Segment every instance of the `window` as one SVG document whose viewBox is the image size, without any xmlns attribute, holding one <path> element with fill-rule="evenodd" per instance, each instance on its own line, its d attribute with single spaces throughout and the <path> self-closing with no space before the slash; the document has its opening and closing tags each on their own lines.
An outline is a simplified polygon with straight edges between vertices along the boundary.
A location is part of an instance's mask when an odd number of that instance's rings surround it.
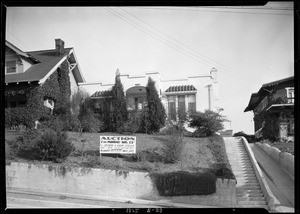
<svg viewBox="0 0 300 214">
<path fill-rule="evenodd" d="M 168 116 L 171 120 L 175 120 L 176 122 L 176 104 L 175 106 L 176 102 L 175 104 L 176 97 L 174 96 L 168 96 Z"/>
<path fill-rule="evenodd" d="M 16 73 L 16 60 L 8 60 L 10 61 L 6 61 L 6 72 L 7 74 L 12 73 Z"/>
<path fill-rule="evenodd" d="M 288 103 L 294 103 L 294 88 L 292 87 L 288 88 L 286 88 L 287 94 Z"/>
<path fill-rule="evenodd" d="M 189 95 L 187 96 L 188 106 L 188 112 L 191 113 L 195 111 L 196 111 L 196 99 L 195 95 Z"/>
<path fill-rule="evenodd" d="M 185 95 L 179 95 L 178 98 L 178 115 L 180 120 L 184 120 L 186 116 L 185 101 Z"/>
</svg>

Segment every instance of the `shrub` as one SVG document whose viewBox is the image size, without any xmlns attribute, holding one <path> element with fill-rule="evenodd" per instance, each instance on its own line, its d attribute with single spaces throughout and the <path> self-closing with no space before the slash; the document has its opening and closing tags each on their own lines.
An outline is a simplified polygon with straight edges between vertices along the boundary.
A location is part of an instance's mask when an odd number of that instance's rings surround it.
<svg viewBox="0 0 300 214">
<path fill-rule="evenodd" d="M 126 100 L 125 98 L 123 86 L 121 82 L 119 73 L 117 73 L 115 79 L 115 84 L 112 89 L 112 102 L 113 108 L 111 125 L 112 130 L 115 131 L 119 129 L 120 131 L 121 129 L 122 131 L 123 125 L 128 118 L 128 114 Z"/>
<path fill-rule="evenodd" d="M 34 149 L 34 154 L 35 158 L 39 160 L 56 161 L 56 162 L 61 161 L 67 158 L 71 152 L 75 150 L 75 148 L 70 141 L 67 140 L 67 134 L 63 132 L 55 132 L 54 130 L 48 129 L 39 137 L 36 139 Z"/>
<path fill-rule="evenodd" d="M 163 174 L 161 173 L 151 173 L 150 176 L 156 186 L 158 190 L 160 195 L 165 196 L 170 196 L 191 195 L 203 195 L 212 194 L 216 192 L 216 177 L 213 173 L 207 172 L 202 173 L 198 172 L 199 173 L 193 173 L 182 171 L 166 173 Z"/>
<path fill-rule="evenodd" d="M 194 127 L 198 129 L 194 132 L 194 137 L 205 137 L 213 135 L 213 134 L 219 130 L 223 129 L 223 125 L 222 123 L 226 120 L 225 117 L 220 114 L 220 110 L 219 112 L 215 112 L 210 110 L 206 110 L 203 114 L 203 112 L 196 112 L 191 115 L 191 119 L 190 127 Z"/>
<path fill-rule="evenodd" d="M 24 125 L 28 127 L 34 127 L 34 121 L 32 113 L 29 108 L 25 107 L 18 107 L 14 108 L 6 108 L 5 111 L 5 127 L 8 128 L 9 128 L 20 125 Z"/>
<path fill-rule="evenodd" d="M 102 121 L 100 120 L 98 115 L 93 112 L 92 109 L 87 109 L 86 113 L 85 114 L 80 116 L 81 127 L 83 132 L 100 132 L 104 129 L 104 125 Z"/>
<path fill-rule="evenodd" d="M 56 131 L 52 129 L 38 130 L 33 129 L 26 131 L 23 135 L 18 137 L 16 141 L 8 142 L 13 153 L 14 153 L 19 157 L 29 159 L 43 160 L 56 161 L 64 160 L 74 149 L 74 147 L 71 142 L 67 140 L 67 136 L 65 132 Z"/>
<path fill-rule="evenodd" d="M 20 136 L 17 137 L 16 140 L 8 141 L 8 143 L 13 153 L 17 156 L 23 158 L 30 159 L 34 159 L 33 152 L 33 151 L 35 147 L 36 140 L 39 136 L 41 134 L 41 130 L 29 129 Z"/>
<path fill-rule="evenodd" d="M 143 118 L 144 122 L 145 132 L 147 133 L 151 133 L 158 132 L 161 127 L 165 124 L 165 109 L 160 99 L 157 91 L 155 86 L 155 82 L 149 77 L 146 89 L 147 91 L 147 105 L 145 108 L 145 113 Z"/>
</svg>

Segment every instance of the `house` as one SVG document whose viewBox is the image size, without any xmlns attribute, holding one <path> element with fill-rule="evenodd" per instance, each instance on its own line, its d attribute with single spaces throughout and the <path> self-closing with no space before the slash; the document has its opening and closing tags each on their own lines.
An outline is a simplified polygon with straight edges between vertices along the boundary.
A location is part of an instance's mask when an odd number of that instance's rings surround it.
<svg viewBox="0 0 300 214">
<path fill-rule="evenodd" d="M 293 140 L 294 136 L 294 76 L 282 79 L 268 83 L 262 85 L 258 92 L 251 95 L 249 103 L 244 112 L 253 111 L 254 115 L 254 123 L 255 135 L 257 138 L 262 137 L 283 138 L 287 138 Z"/>
<path fill-rule="evenodd" d="M 144 108 L 146 99 L 146 87 L 149 77 L 155 82 L 155 86 L 165 108 L 167 114 L 169 118 L 176 121 L 181 117 L 180 110 L 188 113 L 194 111 L 214 110 L 218 109 L 218 92 L 217 69 L 213 68 L 209 74 L 201 76 L 191 76 L 184 79 L 168 80 L 162 80 L 159 72 L 146 73 L 143 75 L 135 76 L 127 74 L 118 74 L 123 85 L 129 112 L 135 110 L 140 110 Z M 98 90 L 91 97 L 95 102 L 95 110 L 101 112 L 108 110 L 112 110 L 112 106 L 110 100 L 112 96 L 111 91 L 113 84 L 95 83 L 84 83 L 80 86 L 85 86 L 92 85 L 96 86 Z"/>
<path fill-rule="evenodd" d="M 64 41 L 60 39 L 55 39 L 55 49 L 24 52 L 6 40 L 5 53 L 5 98 L 6 120 L 11 120 L 14 114 L 19 110 L 18 113 L 19 114 L 30 109 L 36 115 L 35 119 L 39 119 L 40 113 L 42 111 L 47 111 L 51 113 L 56 109 L 56 106 L 60 108 L 64 105 L 65 100 L 70 100 L 72 95 L 78 90 L 79 84 L 84 82 L 84 80 L 73 48 L 64 48 Z M 18 121 L 22 123 L 21 119 Z"/>
</svg>

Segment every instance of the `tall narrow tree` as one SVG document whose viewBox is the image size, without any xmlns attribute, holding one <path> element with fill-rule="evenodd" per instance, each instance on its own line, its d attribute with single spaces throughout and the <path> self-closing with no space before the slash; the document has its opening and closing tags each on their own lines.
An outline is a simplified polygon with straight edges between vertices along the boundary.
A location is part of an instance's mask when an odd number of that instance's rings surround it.
<svg viewBox="0 0 300 214">
<path fill-rule="evenodd" d="M 122 129 L 123 125 L 128 118 L 128 113 L 127 109 L 126 100 L 124 92 L 124 89 L 120 79 L 120 75 L 118 70 L 117 69 L 115 80 L 115 84 L 112 89 L 112 96 L 113 94 L 112 103 L 113 107 L 112 118 L 112 124 L 111 122 L 112 127 L 111 127 L 113 131 L 118 131 Z"/>
<path fill-rule="evenodd" d="M 147 102 L 146 113 L 147 117 L 145 117 L 146 122 L 145 123 L 147 127 L 145 127 L 148 133 L 158 132 L 161 127 L 165 124 L 165 110 L 155 86 L 155 82 L 149 77 L 146 89 L 147 91 Z"/>
</svg>

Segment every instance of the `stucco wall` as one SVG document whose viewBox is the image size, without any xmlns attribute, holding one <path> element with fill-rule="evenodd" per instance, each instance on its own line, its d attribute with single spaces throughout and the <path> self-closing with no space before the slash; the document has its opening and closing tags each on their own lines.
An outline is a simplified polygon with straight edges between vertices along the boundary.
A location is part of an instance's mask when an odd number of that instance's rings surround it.
<svg viewBox="0 0 300 214">
<path fill-rule="evenodd" d="M 283 169 L 294 178 L 294 155 L 290 154 L 291 153 L 282 152 L 277 148 L 271 146 L 265 143 L 261 143 L 257 142 L 256 144 L 263 150 L 271 157 L 277 162 L 278 162 Z"/>
<path fill-rule="evenodd" d="M 85 195 L 97 198 L 105 196 L 110 197 L 140 199 L 149 199 L 153 200 L 177 202 L 201 205 L 228 207 L 235 207 L 236 203 L 236 180 L 221 179 L 217 179 L 216 184 L 216 193 L 208 195 L 198 196 L 187 196 L 165 197 L 159 196 L 158 192 L 151 179 L 148 173 L 140 172 L 134 172 L 110 170 L 98 169 L 91 168 L 65 167 L 56 165 L 52 166 L 13 162 L 6 165 L 6 186 L 14 188 L 23 188 L 33 190 L 40 190 L 54 192 L 59 192 L 67 194 L 74 194 Z"/>
</svg>

